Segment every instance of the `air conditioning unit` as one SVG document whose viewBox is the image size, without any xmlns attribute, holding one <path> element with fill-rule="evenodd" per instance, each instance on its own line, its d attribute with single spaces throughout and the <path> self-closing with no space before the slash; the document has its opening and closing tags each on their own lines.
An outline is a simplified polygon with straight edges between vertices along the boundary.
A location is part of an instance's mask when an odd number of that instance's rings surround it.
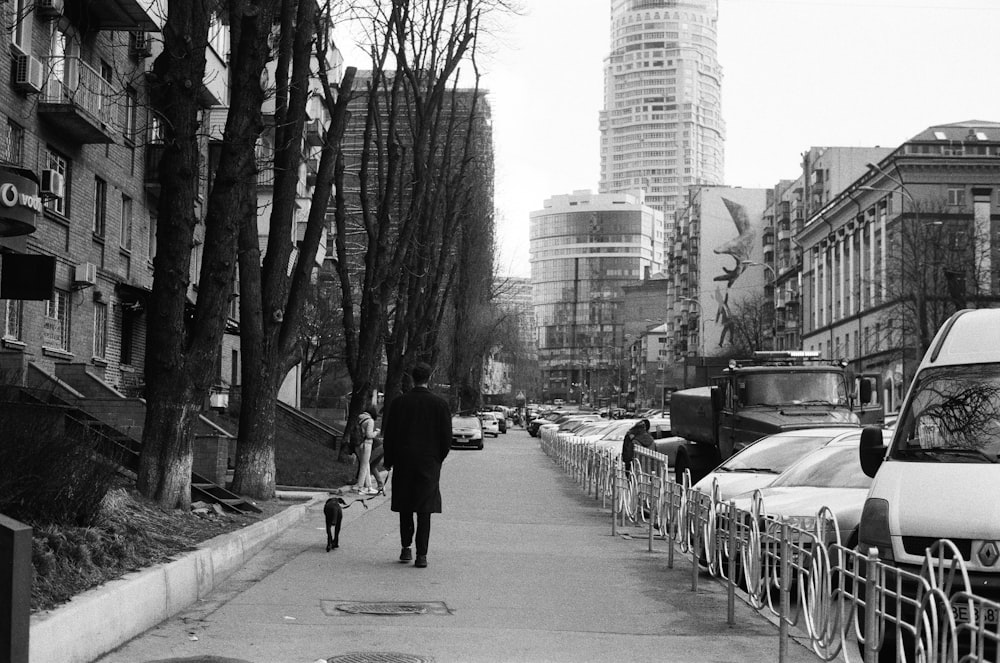
<svg viewBox="0 0 1000 663">
<path fill-rule="evenodd" d="M 42 197 L 61 198 L 65 197 L 65 177 L 57 171 L 49 169 L 42 170 L 41 178 L 40 193 Z"/>
<path fill-rule="evenodd" d="M 63 15 L 64 0 L 36 0 L 36 11 L 39 16 L 48 17 L 54 17 Z"/>
<path fill-rule="evenodd" d="M 44 82 L 44 71 L 42 62 L 39 59 L 27 54 L 19 54 L 14 57 L 12 76 L 13 76 L 13 84 L 16 89 L 24 92 L 41 93 Z"/>
<path fill-rule="evenodd" d="M 139 31 L 134 31 L 130 33 L 130 40 L 129 44 L 130 54 L 138 58 L 143 58 L 151 56 L 151 40 L 149 32 Z"/>
<path fill-rule="evenodd" d="M 89 262 L 76 265 L 74 271 L 74 285 L 83 287 L 96 285 L 97 279 L 97 265 Z"/>
</svg>

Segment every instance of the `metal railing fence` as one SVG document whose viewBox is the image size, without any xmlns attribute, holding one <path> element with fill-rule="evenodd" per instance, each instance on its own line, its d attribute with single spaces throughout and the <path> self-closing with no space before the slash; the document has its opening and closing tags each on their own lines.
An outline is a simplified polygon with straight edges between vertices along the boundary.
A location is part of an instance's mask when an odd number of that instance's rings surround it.
<svg viewBox="0 0 1000 663">
<path fill-rule="evenodd" d="M 874 663 L 895 654 L 895 660 L 949 663 L 995 660 L 1000 652 L 1000 603 L 976 594 L 961 554 L 952 542 L 941 539 L 926 549 L 923 566 L 916 573 L 881 561 L 875 548 L 863 552 L 844 540 L 833 513 L 824 507 L 816 515 L 814 527 L 806 529 L 769 514 L 758 490 L 746 511 L 720 499 L 717 486 L 708 494 L 692 489 L 689 474 L 681 485 L 671 480 L 667 456 L 639 447 L 631 468 L 622 467 L 620 448 L 602 447 L 590 440 L 544 431 L 539 440 L 543 450 L 605 508 L 610 507 L 613 533 L 627 524 L 646 527 L 651 552 L 657 539 L 667 542 L 667 565 L 673 569 L 676 550 L 690 557 L 692 590 L 696 590 L 701 575 L 706 573 L 726 584 L 729 623 L 734 625 L 737 590 L 756 611 L 769 613 L 778 621 L 779 661 L 786 660 L 791 635 L 806 640 L 819 659 Z"/>
</svg>

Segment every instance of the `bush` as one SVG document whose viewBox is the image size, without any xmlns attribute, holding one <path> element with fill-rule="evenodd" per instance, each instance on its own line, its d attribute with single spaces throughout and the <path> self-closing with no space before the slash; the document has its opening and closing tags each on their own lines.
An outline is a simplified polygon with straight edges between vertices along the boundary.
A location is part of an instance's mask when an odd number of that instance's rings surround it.
<svg viewBox="0 0 1000 663">
<path fill-rule="evenodd" d="M 35 527 L 52 524 L 85 527 L 94 525 L 100 515 L 101 502 L 116 480 L 116 466 L 97 452 L 95 435 L 82 430 L 76 435 L 68 434 L 64 426 L 65 419 L 61 410 L 7 403 L 0 412 L 0 491 L 0 513 Z"/>
</svg>

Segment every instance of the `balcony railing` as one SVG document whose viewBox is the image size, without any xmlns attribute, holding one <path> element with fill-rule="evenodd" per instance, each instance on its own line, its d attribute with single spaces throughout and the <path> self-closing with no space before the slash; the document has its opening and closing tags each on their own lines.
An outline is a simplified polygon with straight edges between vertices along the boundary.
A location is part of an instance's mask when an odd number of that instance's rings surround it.
<svg viewBox="0 0 1000 663">
<path fill-rule="evenodd" d="M 44 88 L 39 112 L 47 117 L 59 117 L 58 127 L 83 143 L 112 143 L 112 123 L 117 111 L 112 84 L 101 77 L 99 73 L 76 56 L 46 57 L 45 70 L 48 76 Z"/>
</svg>

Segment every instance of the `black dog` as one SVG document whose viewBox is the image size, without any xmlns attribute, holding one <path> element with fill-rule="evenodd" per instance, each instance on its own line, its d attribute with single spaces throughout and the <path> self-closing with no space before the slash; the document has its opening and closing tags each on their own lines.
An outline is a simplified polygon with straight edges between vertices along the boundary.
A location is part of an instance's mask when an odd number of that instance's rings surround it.
<svg viewBox="0 0 1000 663">
<path fill-rule="evenodd" d="M 352 505 L 356 502 L 360 502 L 368 510 L 366 500 L 359 499 L 355 500 L 350 503 L 345 502 L 342 497 L 337 497 L 326 500 L 324 507 L 324 512 L 327 535 L 327 543 L 326 552 L 339 547 L 339 535 L 341 527 L 344 509 Z M 330 527 L 334 528 L 332 534 Z"/>
<path fill-rule="evenodd" d="M 326 552 L 339 547 L 339 535 L 341 527 L 343 515 L 343 507 L 347 505 L 345 501 L 339 497 L 327 499 L 323 509 L 325 518 L 327 537 L 327 541 Z M 331 527 L 335 529 L 331 535 Z"/>
</svg>

